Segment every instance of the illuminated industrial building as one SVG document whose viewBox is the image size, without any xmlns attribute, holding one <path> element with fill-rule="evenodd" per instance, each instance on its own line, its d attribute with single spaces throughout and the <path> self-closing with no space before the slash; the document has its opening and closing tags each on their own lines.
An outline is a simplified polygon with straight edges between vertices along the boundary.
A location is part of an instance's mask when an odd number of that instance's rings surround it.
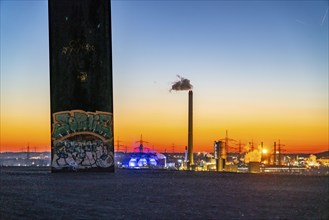
<svg viewBox="0 0 329 220">
<path fill-rule="evenodd" d="M 162 154 L 155 152 L 135 152 L 137 153 L 133 153 L 129 159 L 124 164 L 123 162 L 123 167 L 130 168 L 164 168 L 166 165 L 166 157 Z"/>
<path fill-rule="evenodd" d="M 136 142 L 140 143 L 139 147 L 136 147 L 135 150 L 136 152 L 132 153 L 130 156 L 123 161 L 122 166 L 124 168 L 165 168 L 166 166 L 166 156 L 157 152 L 153 151 L 152 152 L 149 148 L 145 148 L 142 143 L 148 143 L 144 141 L 143 141 L 141 135 L 141 140 Z"/>
</svg>

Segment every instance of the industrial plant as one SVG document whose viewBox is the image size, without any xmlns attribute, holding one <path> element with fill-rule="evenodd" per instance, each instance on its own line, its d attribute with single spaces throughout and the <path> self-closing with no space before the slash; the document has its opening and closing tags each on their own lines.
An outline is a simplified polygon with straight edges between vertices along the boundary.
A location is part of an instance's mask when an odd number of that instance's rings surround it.
<svg viewBox="0 0 329 220">
<path fill-rule="evenodd" d="M 124 155 L 122 155 L 122 159 L 121 161 L 117 161 L 117 165 L 120 165 L 120 168 L 135 168 L 140 169 L 144 168 L 162 169 L 166 167 L 166 156 L 162 154 L 155 151 L 151 151 L 149 148 L 145 147 L 144 146 L 143 144 L 148 142 L 142 140 L 142 134 L 140 139 L 141 140 L 136 142 L 139 143 L 139 147 L 134 148 L 134 152 Z"/>
<path fill-rule="evenodd" d="M 241 146 L 238 150 L 234 151 L 234 149 L 221 140 L 214 141 L 214 148 L 213 152 L 195 152 L 191 154 L 193 159 L 193 166 L 188 167 L 188 147 L 186 147 L 184 152 L 157 152 L 147 147 L 147 142 L 141 138 L 137 143 L 140 144 L 131 151 L 115 151 L 115 165 L 117 169 L 157 169 L 183 171 L 188 170 L 199 171 L 224 172 L 247 173 L 266 173 L 289 174 L 304 174 L 329 175 L 329 151 L 316 154 L 310 154 L 300 153 L 296 154 L 279 152 L 279 148 L 282 151 L 281 143 L 277 142 L 273 143 L 272 150 L 261 146 L 255 147 L 251 152 L 251 145 L 247 144 L 246 150 L 250 146 L 250 150 L 244 151 Z M 0 153 L 0 166 L 19 166 L 50 167 L 50 152 L 30 152 L 28 148 L 25 152 L 6 152 Z"/>
<path fill-rule="evenodd" d="M 253 140 L 247 144 L 228 137 L 228 130 L 226 130 L 225 137 L 217 140 L 213 140 L 213 152 L 193 152 L 193 87 L 188 79 L 178 76 L 179 80 L 173 83 L 170 91 L 188 91 L 188 116 L 187 145 L 184 152 L 158 152 L 147 147 L 148 142 L 143 139 L 141 134 L 140 140 L 135 142 L 139 145 L 128 152 L 126 145 L 124 151 L 120 150 L 120 140 L 117 138 L 116 150 L 114 155 L 115 167 L 125 169 L 159 169 L 185 171 L 202 171 L 248 173 L 278 173 L 301 174 L 322 174 L 329 175 L 329 151 L 317 154 L 294 154 L 282 153 L 286 150 L 280 140 L 273 142 L 272 147 L 265 147 L 262 141 L 257 147 Z M 28 146 L 27 151 L 18 153 L 4 153 L 0 154 L 0 166 L 50 166 L 50 154 L 45 152 L 41 153 L 31 152 Z"/>
</svg>

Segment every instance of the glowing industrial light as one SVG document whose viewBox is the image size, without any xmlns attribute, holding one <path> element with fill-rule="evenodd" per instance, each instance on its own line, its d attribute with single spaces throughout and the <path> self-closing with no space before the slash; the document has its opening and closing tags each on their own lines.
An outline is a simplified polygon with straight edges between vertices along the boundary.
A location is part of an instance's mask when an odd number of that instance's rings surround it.
<svg viewBox="0 0 329 220">
<path fill-rule="evenodd" d="M 262 152 L 263 154 L 267 154 L 268 150 L 266 149 L 262 149 Z"/>
<path fill-rule="evenodd" d="M 134 158 L 130 159 L 129 163 L 129 167 L 135 167 L 136 165 L 136 160 L 137 159 Z"/>
<path fill-rule="evenodd" d="M 149 165 L 156 166 L 157 164 L 157 163 L 155 159 L 154 158 L 150 158 L 149 163 L 151 164 Z"/>
<path fill-rule="evenodd" d="M 138 166 L 141 166 L 139 167 L 146 165 L 147 165 L 147 160 L 145 158 L 141 158 L 138 162 Z"/>
</svg>

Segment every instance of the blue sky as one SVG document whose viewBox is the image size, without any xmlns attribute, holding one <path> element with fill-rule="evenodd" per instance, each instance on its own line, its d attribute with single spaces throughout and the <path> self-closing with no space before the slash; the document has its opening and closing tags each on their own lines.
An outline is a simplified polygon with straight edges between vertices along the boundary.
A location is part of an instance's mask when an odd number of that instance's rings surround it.
<svg viewBox="0 0 329 220">
<path fill-rule="evenodd" d="M 324 90 L 327 86 L 322 83 L 327 76 L 328 40 L 328 18 L 322 23 L 322 19 L 325 14 L 328 2 L 286 2 L 278 1 L 261 3 L 263 2 L 191 1 L 166 1 L 139 1 L 135 2 L 127 1 L 113 1 L 113 23 L 114 61 L 120 70 L 129 72 L 128 77 L 137 77 L 142 85 L 144 81 L 159 81 L 170 84 L 174 74 L 182 74 L 194 81 L 203 82 L 211 87 L 218 83 L 230 90 L 233 85 L 245 87 L 270 86 L 277 88 L 284 86 L 289 86 L 300 82 L 302 87 L 312 86 L 307 82 L 301 82 L 300 78 L 318 81 L 314 86 Z M 306 68 L 316 70 L 311 76 Z M 143 70 L 135 74 L 129 74 L 135 70 Z M 205 80 L 198 80 L 204 77 Z"/>
<path fill-rule="evenodd" d="M 126 135 L 125 139 L 137 139 L 142 132 L 153 125 L 142 122 L 146 115 L 167 113 L 173 116 L 172 120 L 182 117 L 185 124 L 186 94 L 177 92 L 170 93 L 169 89 L 177 74 L 190 79 L 194 87 L 196 120 L 205 121 L 207 125 L 199 125 L 205 129 L 212 122 L 211 129 L 216 133 L 209 138 L 211 143 L 218 133 L 215 124 L 223 123 L 226 128 L 240 120 L 243 123 L 254 121 L 260 124 L 274 120 L 281 121 L 282 127 L 296 123 L 306 129 L 309 123 L 313 126 L 328 118 L 328 39 L 328 1 L 164 1 L 126 1 L 114 0 L 112 4 L 112 26 L 114 97 L 117 129 L 120 136 L 131 122 L 139 125 L 140 131 L 136 128 L 134 134 Z M 39 116 L 45 118 L 49 117 L 49 81 L 48 8 L 47 1 L 1 1 L 1 61 L 1 119 L 10 118 L 12 113 L 18 114 L 23 118 Z M 256 114 L 264 120 L 262 122 L 254 118 Z M 274 131 L 276 136 L 284 135 L 278 131 Z M 174 126 L 161 122 L 166 127 Z M 321 129 L 327 125 L 324 121 Z M 23 105 L 26 112 L 21 111 Z M 219 108 L 223 114 L 217 113 Z"/>
</svg>

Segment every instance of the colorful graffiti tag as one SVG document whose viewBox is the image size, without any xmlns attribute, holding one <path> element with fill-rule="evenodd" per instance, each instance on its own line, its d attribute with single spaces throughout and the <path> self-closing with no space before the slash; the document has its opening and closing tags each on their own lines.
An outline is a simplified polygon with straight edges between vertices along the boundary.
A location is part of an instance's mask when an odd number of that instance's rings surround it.
<svg viewBox="0 0 329 220">
<path fill-rule="evenodd" d="M 113 118 L 111 113 L 103 112 L 87 112 L 80 110 L 75 110 L 73 111 L 66 111 L 53 114 L 52 141 L 52 167 L 57 170 L 64 169 L 70 169 L 75 170 L 93 168 L 107 168 L 113 166 L 114 161 L 113 148 L 113 137 L 112 126 Z"/>
</svg>

